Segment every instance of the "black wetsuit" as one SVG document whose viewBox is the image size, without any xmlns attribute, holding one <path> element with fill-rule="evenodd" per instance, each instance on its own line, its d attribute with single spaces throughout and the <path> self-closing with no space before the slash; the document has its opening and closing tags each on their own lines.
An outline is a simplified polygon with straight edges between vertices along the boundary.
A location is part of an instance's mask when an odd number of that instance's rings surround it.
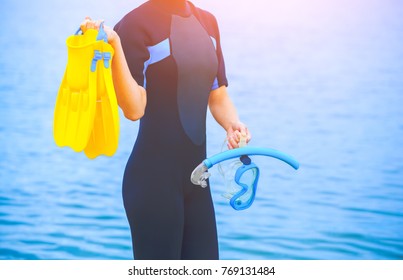
<svg viewBox="0 0 403 280">
<path fill-rule="evenodd" d="M 206 157 L 206 114 L 209 95 L 211 90 L 227 84 L 217 23 L 213 15 L 187 2 L 186 7 L 163 4 L 165 0 L 150 0 L 129 13 L 114 27 L 120 37 L 126 58 L 132 75 L 138 83 L 147 89 L 147 104 L 145 114 L 141 120 L 138 137 L 126 167 L 123 183 L 123 193 L 124 205 L 131 229 L 134 254 L 135 259 L 218 259 L 218 248 L 215 215 L 209 187 L 204 189 L 191 183 L 190 178 L 191 171 Z"/>
</svg>

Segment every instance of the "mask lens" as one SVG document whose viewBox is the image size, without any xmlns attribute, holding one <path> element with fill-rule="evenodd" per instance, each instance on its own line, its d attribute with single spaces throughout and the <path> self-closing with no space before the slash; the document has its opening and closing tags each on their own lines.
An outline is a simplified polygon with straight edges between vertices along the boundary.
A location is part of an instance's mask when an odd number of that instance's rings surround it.
<svg viewBox="0 0 403 280">
<path fill-rule="evenodd" d="M 242 162 L 240 162 L 238 158 L 237 160 L 233 161 L 228 161 L 219 165 L 218 167 L 219 171 L 223 177 L 224 178 L 225 188 L 225 193 L 222 194 L 222 196 L 230 200 L 234 195 L 241 191 L 242 191 L 242 187 L 237 184 L 234 179 L 236 173 L 239 168 L 243 166 Z"/>
<path fill-rule="evenodd" d="M 242 205 L 249 203 L 252 198 L 254 194 L 254 188 L 253 186 L 255 182 L 257 173 L 256 167 L 245 171 L 242 175 L 239 181 L 239 183 L 243 184 L 247 186 L 248 186 L 246 192 L 238 198 L 239 204 L 244 204 Z"/>
</svg>

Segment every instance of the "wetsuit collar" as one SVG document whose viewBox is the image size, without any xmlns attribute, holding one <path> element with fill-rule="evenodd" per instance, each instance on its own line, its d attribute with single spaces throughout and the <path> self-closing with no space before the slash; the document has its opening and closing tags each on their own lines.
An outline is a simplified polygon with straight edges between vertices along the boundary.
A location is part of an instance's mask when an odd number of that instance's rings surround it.
<svg viewBox="0 0 403 280">
<path fill-rule="evenodd" d="M 189 4 L 188 1 L 184 0 L 150 0 L 150 3 L 151 2 L 158 6 L 165 11 L 171 14 L 180 15 L 178 16 L 186 17 L 190 16 L 191 12 L 191 9 Z"/>
</svg>

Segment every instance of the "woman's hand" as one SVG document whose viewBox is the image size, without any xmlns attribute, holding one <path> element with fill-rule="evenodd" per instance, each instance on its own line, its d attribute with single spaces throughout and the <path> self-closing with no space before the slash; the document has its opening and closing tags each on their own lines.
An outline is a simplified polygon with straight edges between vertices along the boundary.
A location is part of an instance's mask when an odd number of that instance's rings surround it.
<svg viewBox="0 0 403 280">
<path fill-rule="evenodd" d="M 228 129 L 227 130 L 227 136 L 228 148 L 231 149 L 238 148 L 242 137 L 245 139 L 247 144 L 251 139 L 251 135 L 246 125 L 241 122 L 235 122 L 237 123 L 232 123 Z"/>
<path fill-rule="evenodd" d="M 94 29 L 98 30 L 100 26 L 104 21 L 102 20 L 93 20 L 89 17 L 87 16 L 84 21 L 80 24 L 80 28 L 84 34 L 86 30 L 90 29 Z M 106 25 L 104 25 L 104 30 L 107 35 L 108 41 L 111 45 L 115 45 L 114 44 L 119 38 L 118 34 L 110 27 Z"/>
</svg>

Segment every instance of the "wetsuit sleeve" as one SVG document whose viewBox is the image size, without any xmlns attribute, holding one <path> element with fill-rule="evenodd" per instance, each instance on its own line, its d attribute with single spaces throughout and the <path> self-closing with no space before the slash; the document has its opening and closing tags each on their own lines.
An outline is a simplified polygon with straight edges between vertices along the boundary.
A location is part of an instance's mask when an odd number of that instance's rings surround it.
<svg viewBox="0 0 403 280">
<path fill-rule="evenodd" d="M 216 89 L 222 86 L 228 86 L 228 81 L 226 76 L 225 65 L 222 49 L 221 47 L 220 34 L 217 21 L 215 17 L 213 16 L 212 15 L 213 21 L 213 25 L 216 42 L 216 49 L 218 61 L 218 70 L 216 80 L 215 80 L 213 85 L 212 90 Z"/>
<path fill-rule="evenodd" d="M 140 26 L 135 22 L 129 19 L 124 18 L 120 22 L 115 25 L 114 29 L 118 34 L 120 38 L 125 57 L 129 67 L 131 74 L 136 81 L 139 85 L 144 87 L 145 81 L 144 73 L 145 63 L 149 58 L 149 52 L 146 46 L 144 38 L 143 32 L 140 31 Z"/>
</svg>

